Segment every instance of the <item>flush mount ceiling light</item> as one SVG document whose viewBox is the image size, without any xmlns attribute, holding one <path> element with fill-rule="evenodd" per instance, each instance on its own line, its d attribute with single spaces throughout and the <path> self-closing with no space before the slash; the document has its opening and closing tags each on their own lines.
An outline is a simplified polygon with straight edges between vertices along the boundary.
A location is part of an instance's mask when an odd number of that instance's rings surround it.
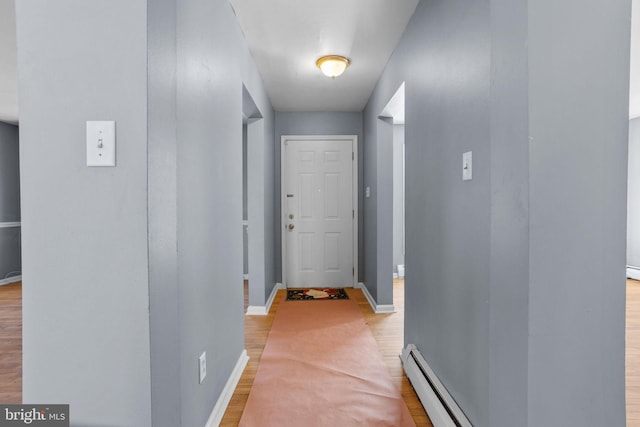
<svg viewBox="0 0 640 427">
<path fill-rule="evenodd" d="M 320 68 L 323 74 L 329 77 L 334 78 L 341 75 L 346 69 L 350 63 L 349 59 L 345 57 L 337 55 L 328 55 L 320 58 L 316 61 L 316 65 Z"/>
</svg>

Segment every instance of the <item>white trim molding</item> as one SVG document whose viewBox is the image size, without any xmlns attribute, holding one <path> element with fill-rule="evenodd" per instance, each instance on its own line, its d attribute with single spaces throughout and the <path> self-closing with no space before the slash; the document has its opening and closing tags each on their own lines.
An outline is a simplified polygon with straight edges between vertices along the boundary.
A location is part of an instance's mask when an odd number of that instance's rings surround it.
<svg viewBox="0 0 640 427">
<path fill-rule="evenodd" d="M 243 274 L 243 280 L 249 280 L 249 275 L 247 274 Z"/>
<path fill-rule="evenodd" d="M 248 306 L 247 310 L 246 315 L 268 315 L 272 304 L 279 289 L 285 289 L 284 285 L 280 283 L 276 283 L 268 300 L 267 301 L 265 306 Z"/>
<path fill-rule="evenodd" d="M 631 266 L 627 266 L 626 273 L 627 278 L 633 279 L 636 280 L 640 280 L 640 268 Z"/>
<path fill-rule="evenodd" d="M 21 227 L 21 222 L 0 222 L 0 228 L 10 228 Z"/>
<path fill-rule="evenodd" d="M 365 284 L 359 281 L 357 288 L 361 289 L 371 307 L 375 314 L 387 314 L 395 312 L 395 308 L 393 304 L 385 305 L 381 305 L 377 304 L 365 285 Z"/>
<path fill-rule="evenodd" d="M 0 286 L 9 284 L 21 281 L 22 279 L 22 275 L 17 275 L 19 276 L 14 276 L 4 279 L 0 280 Z"/>
<path fill-rule="evenodd" d="M 218 427 L 221 421 L 238 383 L 249 359 L 246 349 L 242 351 L 242 352 L 222 391 L 215 405 L 205 426 L 206 427 Z"/>
</svg>

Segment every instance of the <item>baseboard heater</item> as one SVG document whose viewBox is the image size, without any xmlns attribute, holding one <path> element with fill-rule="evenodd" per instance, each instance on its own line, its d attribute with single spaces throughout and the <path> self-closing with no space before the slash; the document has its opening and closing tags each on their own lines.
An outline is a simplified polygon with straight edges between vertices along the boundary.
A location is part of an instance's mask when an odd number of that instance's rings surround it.
<svg viewBox="0 0 640 427">
<path fill-rule="evenodd" d="M 402 351 L 401 358 L 405 372 L 427 413 L 434 427 L 472 427 L 472 425 L 466 417 L 463 412 L 429 366 L 414 344 L 410 344 Z"/>
</svg>

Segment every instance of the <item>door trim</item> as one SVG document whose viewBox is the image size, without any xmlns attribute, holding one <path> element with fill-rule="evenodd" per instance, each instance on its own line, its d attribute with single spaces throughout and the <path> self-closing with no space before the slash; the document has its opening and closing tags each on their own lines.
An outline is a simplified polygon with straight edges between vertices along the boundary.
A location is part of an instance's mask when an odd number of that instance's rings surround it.
<svg viewBox="0 0 640 427">
<path fill-rule="evenodd" d="M 281 258 L 282 280 L 283 285 L 287 288 L 286 259 L 286 231 L 285 227 L 286 219 L 285 206 L 286 192 L 285 188 L 286 178 L 286 156 L 285 147 L 288 140 L 305 140 L 309 141 L 326 140 L 351 142 L 353 155 L 352 180 L 352 203 L 354 215 L 352 231 L 353 235 L 353 269 L 354 273 L 351 287 L 357 287 L 358 283 L 358 228 L 359 222 L 358 201 L 359 197 L 358 186 L 358 139 L 357 135 L 281 135 L 281 160 L 280 165 L 281 187 L 281 216 L 280 220 L 281 228 Z"/>
</svg>

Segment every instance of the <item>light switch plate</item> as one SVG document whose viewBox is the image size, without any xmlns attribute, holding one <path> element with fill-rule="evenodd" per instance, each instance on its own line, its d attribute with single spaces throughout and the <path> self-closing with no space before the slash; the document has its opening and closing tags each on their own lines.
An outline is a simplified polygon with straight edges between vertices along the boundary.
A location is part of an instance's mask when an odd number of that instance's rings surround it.
<svg viewBox="0 0 640 427">
<path fill-rule="evenodd" d="M 87 121 L 86 126 L 86 132 L 87 166 L 100 167 L 112 167 L 116 165 L 115 150 L 115 121 Z"/>
<path fill-rule="evenodd" d="M 206 370 L 206 351 L 200 355 L 199 360 L 199 383 L 203 382 L 205 378 L 207 373 Z"/>
<path fill-rule="evenodd" d="M 365 189 L 365 198 L 370 198 L 371 196 L 371 189 L 368 185 Z"/>
<path fill-rule="evenodd" d="M 463 153 L 463 181 L 471 180 L 472 178 L 472 152 L 471 151 Z"/>
</svg>

